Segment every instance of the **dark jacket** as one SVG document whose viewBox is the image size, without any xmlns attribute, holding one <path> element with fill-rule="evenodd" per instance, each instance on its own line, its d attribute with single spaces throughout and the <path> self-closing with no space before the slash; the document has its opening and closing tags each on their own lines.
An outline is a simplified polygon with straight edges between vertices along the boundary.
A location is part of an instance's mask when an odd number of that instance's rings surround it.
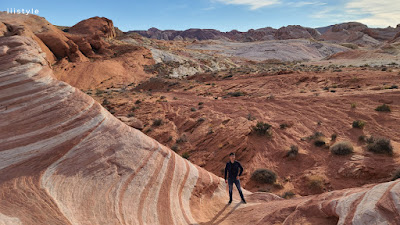
<svg viewBox="0 0 400 225">
<path fill-rule="evenodd" d="M 232 179 L 236 180 L 236 177 L 241 175 L 243 171 L 243 167 L 241 165 L 238 161 L 234 161 L 234 163 L 231 163 L 230 161 L 226 164 L 225 171 L 225 181 L 227 178 L 227 173 L 229 179 Z"/>
</svg>

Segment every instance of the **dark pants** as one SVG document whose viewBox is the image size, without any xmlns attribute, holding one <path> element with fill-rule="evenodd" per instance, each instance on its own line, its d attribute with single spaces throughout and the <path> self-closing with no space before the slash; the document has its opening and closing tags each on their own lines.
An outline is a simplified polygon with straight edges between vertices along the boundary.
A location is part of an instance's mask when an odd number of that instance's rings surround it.
<svg viewBox="0 0 400 225">
<path fill-rule="evenodd" d="M 228 178 L 228 182 L 229 192 L 230 201 L 232 201 L 232 194 L 233 184 L 234 182 L 236 186 L 240 195 L 241 199 L 244 201 L 244 197 L 240 186 L 240 181 L 237 179 Z"/>
</svg>

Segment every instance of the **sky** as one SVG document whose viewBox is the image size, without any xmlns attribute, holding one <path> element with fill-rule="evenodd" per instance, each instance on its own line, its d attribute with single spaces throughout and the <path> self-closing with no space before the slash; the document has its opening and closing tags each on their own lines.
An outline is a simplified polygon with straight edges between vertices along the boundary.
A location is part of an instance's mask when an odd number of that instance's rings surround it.
<svg viewBox="0 0 400 225">
<path fill-rule="evenodd" d="M 139 0 L 122 1 L 112 0 L 82 0 L 78 1 L 74 0 L 64 1 L 1 0 L 1 11 L 7 11 L 7 9 L 38 9 L 38 15 L 44 17 L 50 22 L 55 25 L 71 26 L 82 20 L 95 16 L 107 17 L 113 21 L 115 26 L 123 31 L 134 30 L 144 30 L 154 27 L 163 30 L 168 29 L 183 30 L 191 28 L 207 28 L 228 31 L 235 29 L 241 31 L 266 27 L 272 27 L 277 28 L 289 25 L 299 25 L 315 28 L 344 22 L 355 21 L 363 23 L 371 27 L 380 27 L 395 26 L 400 23 L 400 0 L 306 0 L 302 1 L 288 0 Z"/>
</svg>

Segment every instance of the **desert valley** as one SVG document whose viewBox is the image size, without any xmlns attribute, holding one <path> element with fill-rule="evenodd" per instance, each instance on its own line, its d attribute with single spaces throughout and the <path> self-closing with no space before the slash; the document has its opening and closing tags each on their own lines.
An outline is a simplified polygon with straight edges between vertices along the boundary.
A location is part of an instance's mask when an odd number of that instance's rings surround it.
<svg viewBox="0 0 400 225">
<path fill-rule="evenodd" d="M 357 21 L 316 28 L 291 25 L 277 29 L 269 27 L 242 32 L 235 30 L 224 32 L 212 29 L 162 30 L 154 28 L 121 32 L 108 17 L 91 17 L 72 26 L 53 25 L 42 16 L 0 13 L 0 224 L 243 224 L 400 224 L 400 67 L 400 27 L 372 28 Z M 233 203 L 229 205 L 227 185 L 224 181 L 224 167 L 232 151 L 245 169 L 240 179 L 248 204 L 242 204 L 235 189 Z"/>
</svg>

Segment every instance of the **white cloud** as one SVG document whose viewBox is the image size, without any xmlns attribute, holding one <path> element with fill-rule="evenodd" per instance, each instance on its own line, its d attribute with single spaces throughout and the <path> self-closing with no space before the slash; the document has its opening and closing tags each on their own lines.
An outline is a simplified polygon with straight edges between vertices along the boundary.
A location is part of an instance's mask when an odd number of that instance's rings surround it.
<svg viewBox="0 0 400 225">
<path fill-rule="evenodd" d="M 326 5 L 327 3 L 316 1 L 301 1 L 299 2 L 288 2 L 287 5 L 294 7 L 313 6 L 319 6 Z"/>
<path fill-rule="evenodd" d="M 217 1 L 225 4 L 234 5 L 245 5 L 250 6 L 251 11 L 252 10 L 255 10 L 260 8 L 272 5 L 280 4 L 282 2 L 279 0 L 217 0 Z"/>
<path fill-rule="evenodd" d="M 345 5 L 346 13 L 352 15 L 359 17 L 356 21 L 372 26 L 378 26 L 382 27 L 392 25 L 390 26 L 394 26 L 400 23 L 400 1 L 396 0 L 352 0 Z"/>
</svg>

